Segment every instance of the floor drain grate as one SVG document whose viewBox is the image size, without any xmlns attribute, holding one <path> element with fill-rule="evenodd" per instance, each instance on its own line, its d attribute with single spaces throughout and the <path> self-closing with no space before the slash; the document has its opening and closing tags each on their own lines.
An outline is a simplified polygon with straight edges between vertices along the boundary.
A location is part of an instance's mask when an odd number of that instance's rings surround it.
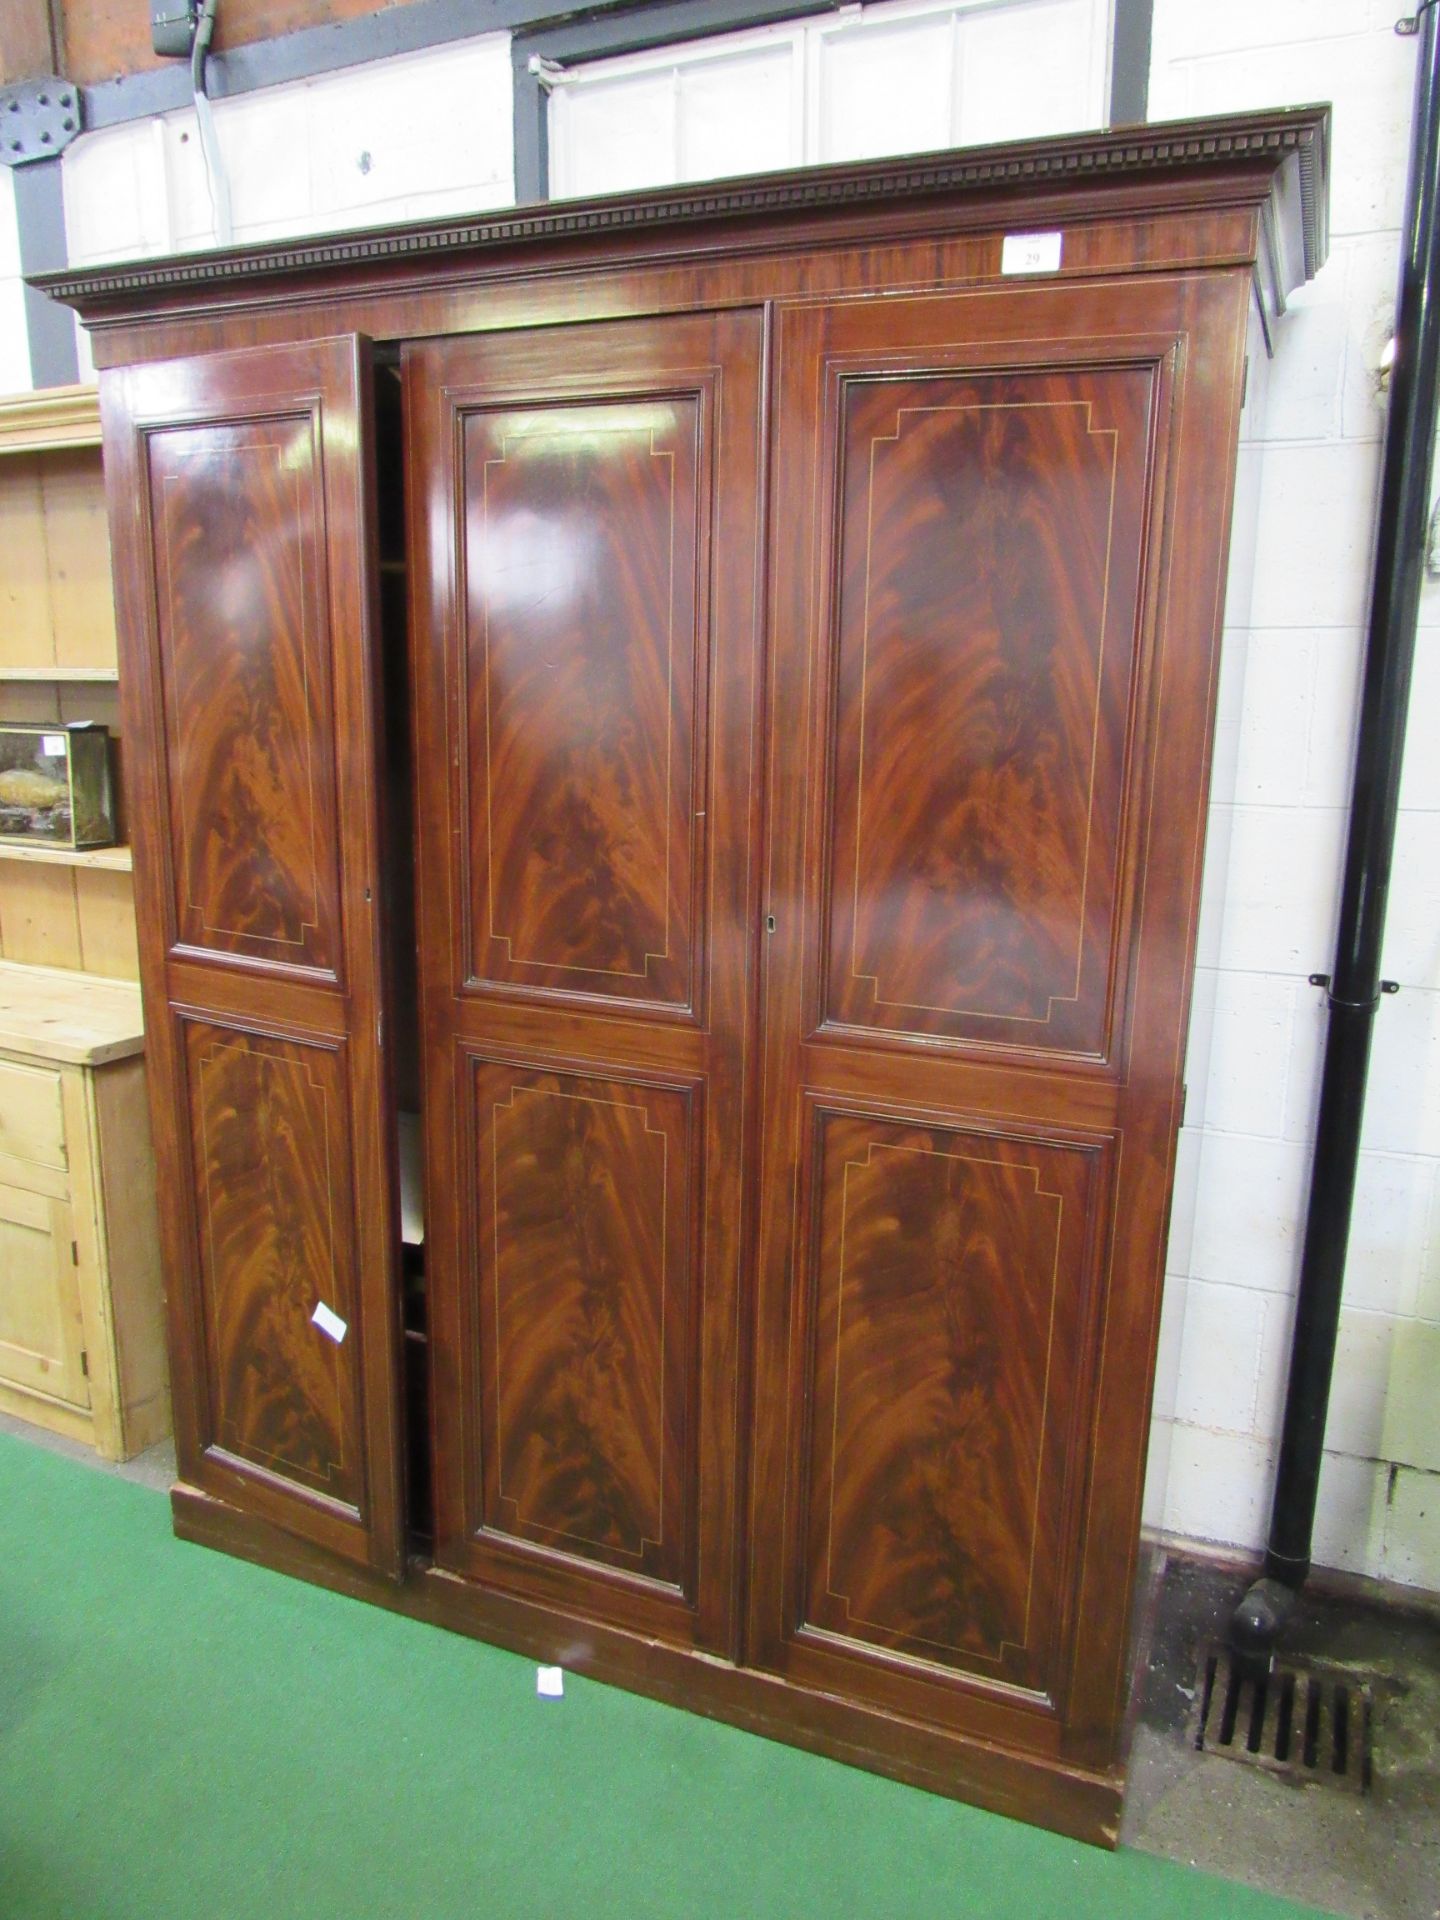
<svg viewBox="0 0 1440 1920">
<path fill-rule="evenodd" d="M 1372 1785 L 1371 1740 L 1374 1699 L 1369 1685 L 1347 1673 L 1291 1660 L 1256 1681 L 1241 1673 L 1226 1646 L 1213 1644 L 1202 1652 L 1196 1675 L 1195 1701 L 1190 1730 L 1196 1750 L 1235 1759 L 1298 1780 L 1327 1784 L 1361 1794 Z"/>
</svg>

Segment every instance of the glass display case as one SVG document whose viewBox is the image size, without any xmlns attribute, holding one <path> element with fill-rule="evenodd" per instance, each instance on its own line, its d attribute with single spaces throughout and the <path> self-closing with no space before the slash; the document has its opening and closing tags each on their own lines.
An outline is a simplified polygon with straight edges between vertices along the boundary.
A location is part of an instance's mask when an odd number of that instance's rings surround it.
<svg viewBox="0 0 1440 1920">
<path fill-rule="evenodd" d="M 106 726 L 94 722 L 0 723 L 0 840 L 75 849 L 113 846 L 116 841 L 116 812 L 110 736 Z"/>
</svg>

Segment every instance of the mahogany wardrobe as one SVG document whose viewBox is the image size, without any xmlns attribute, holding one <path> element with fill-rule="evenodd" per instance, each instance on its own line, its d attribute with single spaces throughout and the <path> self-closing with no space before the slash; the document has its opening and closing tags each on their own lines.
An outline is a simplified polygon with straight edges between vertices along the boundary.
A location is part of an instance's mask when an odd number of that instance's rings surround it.
<svg viewBox="0 0 1440 1920">
<path fill-rule="evenodd" d="M 808 171 L 49 276 L 94 332 L 121 632 L 124 791 L 133 844 L 168 1291 L 182 1534 L 455 1629 L 1092 1840 L 1113 1841 L 1120 1798 L 1130 1607 L 1192 966 L 1228 530 L 1247 357 L 1324 253 L 1327 111 L 1306 108 Z"/>
</svg>

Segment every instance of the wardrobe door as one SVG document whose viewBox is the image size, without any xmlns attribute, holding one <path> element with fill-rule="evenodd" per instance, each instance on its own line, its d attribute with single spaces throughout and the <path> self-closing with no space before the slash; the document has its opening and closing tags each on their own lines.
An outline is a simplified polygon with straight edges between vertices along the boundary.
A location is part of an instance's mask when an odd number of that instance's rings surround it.
<svg viewBox="0 0 1440 1920">
<path fill-rule="evenodd" d="M 1246 299 L 1243 274 L 810 306 L 778 318 L 769 877 L 760 1274 L 750 1658 L 810 1686 L 978 1737 L 1093 1766 L 1108 1764 L 1119 1707 L 1188 999 Z"/>
<path fill-rule="evenodd" d="M 122 653 L 126 810 L 132 835 L 171 1328 L 180 1478 L 223 1500 L 351 1558 L 397 1574 L 400 1566 L 393 1204 L 385 1123 L 375 720 L 369 344 L 352 338 L 149 365 L 104 376 L 102 398 Z"/>
<path fill-rule="evenodd" d="M 414 533 L 423 998 L 426 1035 L 427 1218 L 439 1564 L 502 1591 L 680 1644 L 732 1650 L 742 1125 L 755 890 L 757 562 L 761 318 L 740 312 L 569 326 L 414 346 L 404 363 Z"/>
</svg>

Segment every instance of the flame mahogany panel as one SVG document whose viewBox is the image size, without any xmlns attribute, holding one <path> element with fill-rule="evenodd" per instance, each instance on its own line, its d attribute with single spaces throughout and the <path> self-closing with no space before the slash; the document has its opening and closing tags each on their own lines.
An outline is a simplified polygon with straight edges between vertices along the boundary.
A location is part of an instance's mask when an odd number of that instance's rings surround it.
<svg viewBox="0 0 1440 1920">
<path fill-rule="evenodd" d="M 1144 367 L 841 378 L 836 750 L 831 857 L 828 1019 L 838 1024 L 1100 1054 L 1106 1048 L 1129 714 L 1139 632 L 1139 586 L 1155 369 Z"/>
<path fill-rule="evenodd" d="M 395 1442 L 399 1407 L 390 1064 L 382 959 L 377 652 L 372 361 L 368 341 L 351 337 L 157 362 L 107 377 L 102 402 L 121 647 L 128 822 L 131 830 L 169 1321 L 179 1476 L 245 1512 L 394 1578 L 402 1568 L 401 1464 Z M 348 1324 L 338 1346 L 309 1317 L 322 1300 Z"/>
<path fill-rule="evenodd" d="M 1239 286 L 1159 275 L 1142 283 L 1065 287 L 1038 283 L 794 308 L 778 318 L 772 484 L 790 535 L 773 549 L 770 754 L 755 1399 L 748 1658 L 791 1682 L 1075 1765 L 1110 1767 L 1124 1694 L 1125 1620 L 1141 1492 L 1204 805 L 1204 756 L 1223 571 L 1217 520 L 1194 506 L 1229 457 L 1214 421 L 1234 422 L 1243 326 Z"/>
<path fill-rule="evenodd" d="M 703 724 L 703 671 L 709 491 L 700 463 L 708 395 L 703 389 L 684 394 L 597 399 L 569 406 L 482 408 L 463 414 L 467 618 L 470 976 L 474 980 L 685 1006 L 690 1005 L 696 877 L 703 867 L 703 825 L 692 804 L 697 707 Z"/>
<path fill-rule="evenodd" d="M 747 311 L 654 316 L 415 343 L 404 354 L 412 508 L 421 961 L 426 1051 L 427 1264 L 435 1390 L 436 1564 L 487 1589 L 733 1659 L 737 1638 L 747 1100 L 758 935 L 763 316 Z"/>
<path fill-rule="evenodd" d="M 473 1064 L 479 1192 L 478 1285 L 483 1321 L 493 1327 L 484 1391 L 484 1527 L 676 1588 L 693 1588 L 686 1491 L 692 1479 L 695 1383 L 688 1222 L 691 1213 L 692 1103 L 688 1092 L 481 1062 Z"/>
<path fill-rule="evenodd" d="M 1075 1384 L 1092 1275 L 1087 1245 L 1096 1205 L 1096 1148 L 822 1110 L 815 1119 L 815 1213 L 807 1398 L 813 1395 L 812 1431 L 795 1509 L 801 1621 L 826 1634 L 1042 1692 L 1051 1686 L 1067 1483 L 1083 1469 L 1084 1440 L 1074 1432 Z"/>
<path fill-rule="evenodd" d="M 197 1226 L 212 1422 L 210 1443 L 231 1457 L 358 1512 L 361 1491 L 355 1339 L 336 1343 L 311 1320 L 321 1302 L 348 1324 L 354 1320 L 355 1229 L 345 1075 L 341 1050 L 189 1019 L 184 1024 L 193 1141 Z"/>
<path fill-rule="evenodd" d="M 177 939 L 180 946 L 334 976 L 340 973 L 339 890 L 323 501 L 317 409 L 296 413 L 159 430 L 147 435 L 147 478 L 156 557 L 157 625 L 167 731 Z"/>
</svg>

